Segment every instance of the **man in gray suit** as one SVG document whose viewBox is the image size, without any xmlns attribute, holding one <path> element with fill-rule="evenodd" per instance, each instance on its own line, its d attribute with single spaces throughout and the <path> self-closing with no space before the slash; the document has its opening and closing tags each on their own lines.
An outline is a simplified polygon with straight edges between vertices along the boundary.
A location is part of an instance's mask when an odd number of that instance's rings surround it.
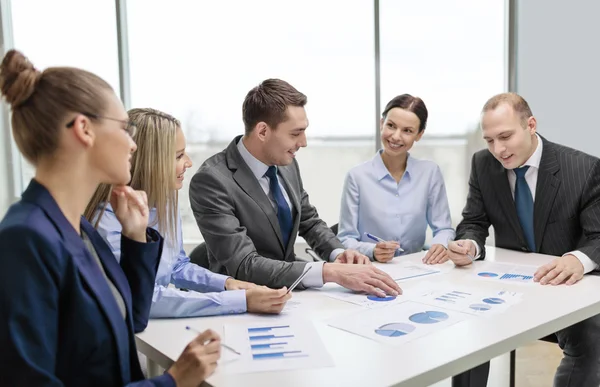
<svg viewBox="0 0 600 387">
<path fill-rule="evenodd" d="M 325 282 L 335 282 L 348 288 L 382 296 L 400 294 L 400 287 L 385 273 L 371 265 L 367 257 L 353 250 L 345 250 L 335 235 L 319 217 L 315 208 L 310 204 L 308 195 L 304 189 L 295 153 L 307 145 L 305 131 L 308 125 L 305 109 L 306 96 L 284 81 L 276 79 L 267 79 L 248 93 L 243 104 L 243 119 L 245 126 L 245 135 L 236 137 L 226 149 L 208 159 L 195 174 L 190 185 L 190 203 L 198 225 L 207 245 L 211 270 L 232 276 L 238 279 L 272 287 L 290 286 L 304 271 L 309 271 L 300 284 L 304 287 L 320 287 Z M 327 262 L 303 262 L 295 260 L 294 245 L 297 233 L 303 237 L 319 256 Z"/>
<path fill-rule="evenodd" d="M 463 219 L 457 228 L 457 241 L 449 243 L 449 258 L 458 266 L 471 264 L 471 258 L 485 258 L 485 243 L 490 225 L 494 226 L 496 247 L 558 256 L 553 261 L 539 268 L 533 279 L 544 285 L 576 284 L 585 274 L 596 270 L 600 262 L 600 160 L 582 152 L 550 142 L 536 133 L 537 123 L 526 101 L 515 93 L 504 93 L 491 98 L 483 108 L 481 123 L 483 135 L 488 144 L 488 150 L 483 150 L 473 155 L 467 202 L 463 212 Z M 564 354 L 555 376 L 554 386 L 591 387 L 600 386 L 600 316 L 595 316 L 555 333 L 556 338 Z M 479 387 L 486 385 L 489 362 L 455 378 L 455 385 Z"/>
</svg>

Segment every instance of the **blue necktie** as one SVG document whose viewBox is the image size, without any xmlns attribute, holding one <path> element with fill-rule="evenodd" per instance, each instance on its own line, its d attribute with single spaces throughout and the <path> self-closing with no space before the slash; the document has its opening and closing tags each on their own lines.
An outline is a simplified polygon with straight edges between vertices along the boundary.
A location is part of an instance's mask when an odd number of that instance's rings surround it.
<svg viewBox="0 0 600 387">
<path fill-rule="evenodd" d="M 524 166 L 524 167 L 513 169 L 517 177 L 515 187 L 515 204 L 517 213 L 529 250 L 535 253 L 535 244 L 533 220 L 534 216 L 534 203 L 530 188 L 529 187 L 525 178 L 525 174 L 530 166 Z"/>
<path fill-rule="evenodd" d="M 292 218 L 290 208 L 286 201 L 278 182 L 277 169 L 275 166 L 270 166 L 265 174 L 269 179 L 270 187 L 270 191 L 277 204 L 277 216 L 283 240 L 284 247 L 287 247 L 288 242 L 293 226 Z"/>
</svg>

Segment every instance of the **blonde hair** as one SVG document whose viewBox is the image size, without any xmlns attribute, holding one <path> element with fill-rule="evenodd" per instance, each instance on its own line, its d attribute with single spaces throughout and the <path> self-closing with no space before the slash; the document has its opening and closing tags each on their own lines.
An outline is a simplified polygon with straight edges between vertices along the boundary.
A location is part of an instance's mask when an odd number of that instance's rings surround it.
<svg viewBox="0 0 600 387">
<path fill-rule="evenodd" d="M 150 226 L 158 225 L 158 228 L 168 241 L 175 242 L 177 233 L 177 218 L 178 196 L 174 185 L 176 174 L 175 168 L 176 138 L 177 131 L 181 126 L 180 121 L 168 114 L 151 108 L 136 108 L 128 111 L 130 120 L 138 128 L 133 139 L 137 145 L 137 151 L 133 154 L 131 164 L 131 180 L 129 184 L 133 189 L 146 191 L 149 208 L 156 208 L 156 218 Z M 86 210 L 85 216 L 92 223 L 102 202 L 110 200 L 111 187 L 105 184 L 101 184 L 96 191 Z M 103 207 L 94 225 L 97 226 L 104 211 Z"/>
</svg>

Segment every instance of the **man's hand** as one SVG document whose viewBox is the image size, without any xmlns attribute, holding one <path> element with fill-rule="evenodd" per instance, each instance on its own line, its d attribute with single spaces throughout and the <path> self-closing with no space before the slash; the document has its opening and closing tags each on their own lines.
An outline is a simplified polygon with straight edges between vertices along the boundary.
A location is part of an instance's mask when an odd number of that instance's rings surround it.
<svg viewBox="0 0 600 387">
<path fill-rule="evenodd" d="M 235 279 L 230 277 L 225 282 L 225 290 L 245 290 L 253 288 L 258 287 L 256 284 L 244 281 L 238 280 Z"/>
<path fill-rule="evenodd" d="M 355 250 L 348 249 L 338 255 L 333 263 L 354 264 L 367 265 L 371 263 L 369 258 Z"/>
<path fill-rule="evenodd" d="M 567 285 L 572 285 L 582 279 L 584 274 L 584 267 L 580 260 L 576 256 L 569 254 L 555 259 L 549 263 L 540 267 L 534 275 L 534 281 L 544 285 L 548 284 L 555 285 L 559 285 L 563 283 Z"/>
<path fill-rule="evenodd" d="M 333 263 L 325 263 L 323 267 L 323 278 L 324 282 L 335 282 L 342 286 L 355 291 L 365 292 L 380 297 L 385 297 L 386 294 L 396 296 L 402 293 L 402 291 L 398 284 L 386 273 L 378 269 L 372 265 L 344 265 Z"/>
<path fill-rule="evenodd" d="M 473 261 L 477 251 L 475 245 L 469 240 L 460 240 L 456 241 L 452 241 L 448 243 L 448 247 L 447 254 L 449 259 L 453 261 L 456 266 L 463 266 L 471 264 Z"/>
<path fill-rule="evenodd" d="M 447 262 L 449 259 L 447 249 L 443 245 L 439 244 L 433 244 L 427 252 L 423 259 L 423 263 L 428 264 L 439 264 Z"/>
<path fill-rule="evenodd" d="M 379 262 L 385 263 L 393 259 L 396 251 L 400 246 L 399 242 L 393 241 L 384 241 L 376 243 L 373 253 L 373 258 Z"/>
</svg>

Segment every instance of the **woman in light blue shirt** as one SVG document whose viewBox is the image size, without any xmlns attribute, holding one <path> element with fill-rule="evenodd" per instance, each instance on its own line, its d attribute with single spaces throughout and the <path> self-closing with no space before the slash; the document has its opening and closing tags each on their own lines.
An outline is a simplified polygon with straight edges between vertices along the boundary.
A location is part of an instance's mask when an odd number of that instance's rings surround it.
<svg viewBox="0 0 600 387">
<path fill-rule="evenodd" d="M 451 224 L 451 217 L 443 177 L 439 168 L 435 163 L 410 156 L 409 151 L 415 142 L 420 140 L 426 127 L 428 112 L 422 99 L 406 94 L 393 98 L 387 105 L 382 115 L 380 129 L 383 148 L 370 160 L 351 169 L 346 176 L 342 197 L 338 237 L 346 248 L 356 249 L 372 259 L 382 262 L 387 262 L 396 256 L 420 251 L 424 247 L 427 226 L 431 227 L 433 234 L 432 244 L 423 261 L 431 264 L 444 262 L 448 260 L 446 253 L 447 242 L 454 239 L 455 232 Z"/>
<path fill-rule="evenodd" d="M 132 157 L 130 186 L 146 192 L 150 209 L 149 225 L 166 237 L 156 277 L 150 318 L 175 317 L 190 317 L 242 313 L 246 312 L 279 313 L 289 298 L 285 289 L 274 290 L 212 272 L 191 262 L 183 248 L 182 227 L 178 204 L 178 190 L 182 188 L 185 171 L 193 165 L 185 150 L 185 138 L 179 121 L 168 114 L 152 109 L 132 109 L 128 113 L 137 130 L 134 140 L 138 147 Z M 120 243 L 122 229 L 110 205 L 105 202 L 111 187 L 100 186 L 86 211 L 86 218 L 94 220 L 99 232 L 108 242 L 115 256 L 120 260 L 121 250 Z"/>
</svg>

